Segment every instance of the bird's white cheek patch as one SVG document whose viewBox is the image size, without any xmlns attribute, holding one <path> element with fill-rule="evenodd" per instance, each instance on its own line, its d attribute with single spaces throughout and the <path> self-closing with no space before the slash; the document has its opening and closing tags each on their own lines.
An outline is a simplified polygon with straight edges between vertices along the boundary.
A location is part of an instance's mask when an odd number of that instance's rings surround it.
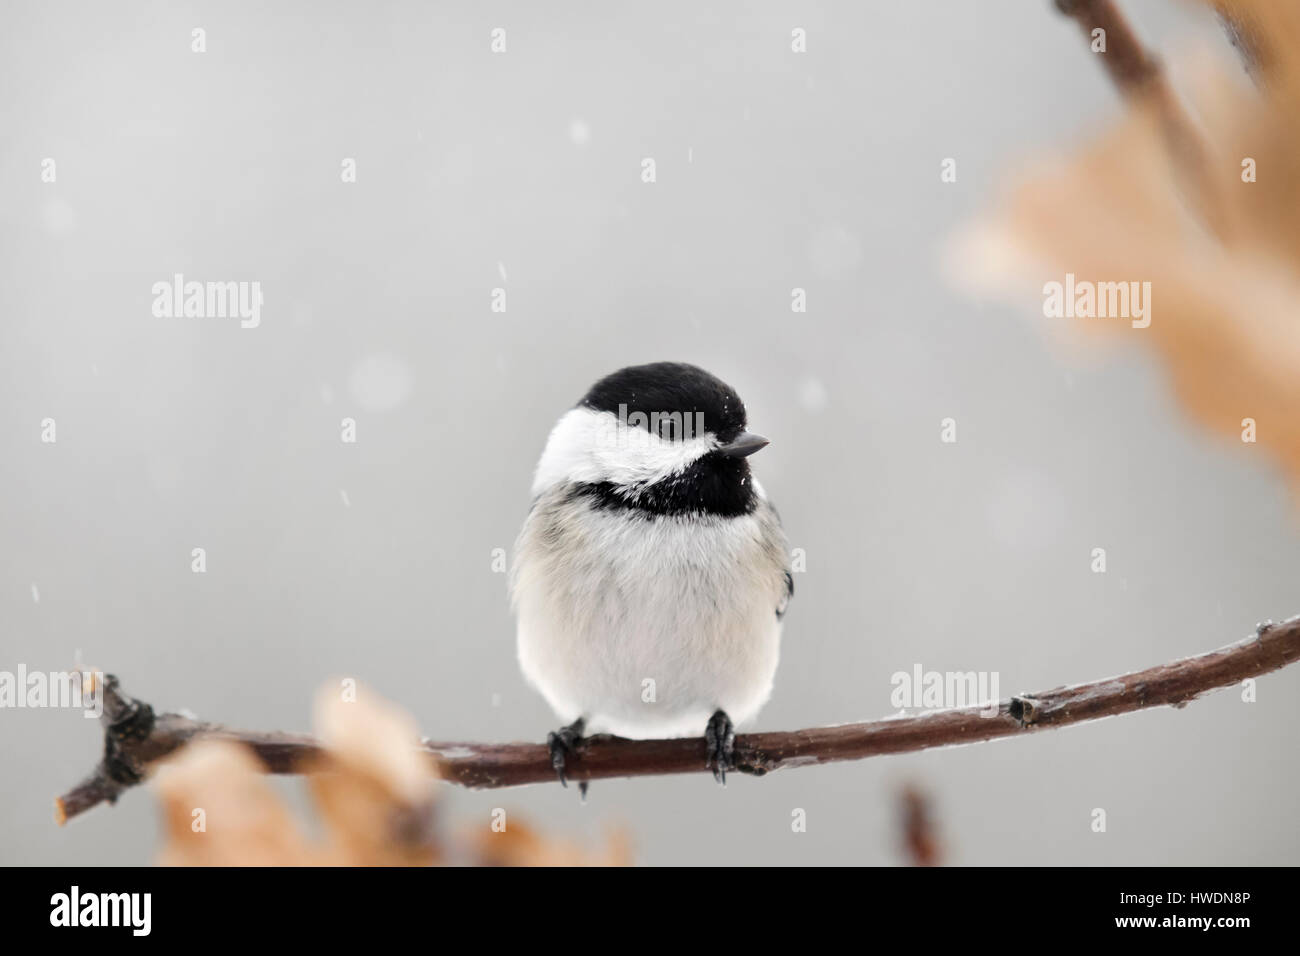
<svg viewBox="0 0 1300 956">
<path fill-rule="evenodd" d="M 679 473 L 716 446 L 716 440 L 710 433 L 685 441 L 666 440 L 642 428 L 627 426 L 611 413 L 579 408 L 570 411 L 561 418 L 552 431 L 536 472 L 532 490 L 535 495 L 561 482 L 599 483 L 609 482 L 626 487 L 652 483 Z"/>
</svg>

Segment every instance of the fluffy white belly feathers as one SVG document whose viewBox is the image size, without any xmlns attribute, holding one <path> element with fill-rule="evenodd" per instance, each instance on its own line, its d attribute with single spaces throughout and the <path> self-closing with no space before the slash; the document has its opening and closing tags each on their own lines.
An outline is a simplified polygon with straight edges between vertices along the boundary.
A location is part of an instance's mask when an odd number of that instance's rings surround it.
<svg viewBox="0 0 1300 956">
<path fill-rule="evenodd" d="M 714 711 L 723 710 L 738 724 L 752 718 L 769 697 L 777 665 L 782 611 L 787 593 L 785 536 L 765 500 L 751 514 L 725 518 L 644 517 L 631 510 L 611 510 L 580 501 L 563 485 L 538 498 L 516 543 L 513 592 L 518 615 L 518 657 L 524 674 L 565 723 L 586 717 L 588 730 L 635 738 L 698 735 Z"/>
</svg>

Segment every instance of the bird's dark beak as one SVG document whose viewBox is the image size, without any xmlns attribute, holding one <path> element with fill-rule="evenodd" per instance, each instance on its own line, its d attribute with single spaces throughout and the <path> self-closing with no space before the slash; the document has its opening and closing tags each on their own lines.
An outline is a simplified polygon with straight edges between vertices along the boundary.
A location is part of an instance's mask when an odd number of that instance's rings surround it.
<svg viewBox="0 0 1300 956">
<path fill-rule="evenodd" d="M 770 443 L 768 439 L 760 435 L 748 432 L 743 432 L 729 443 L 717 446 L 716 451 L 723 456 L 735 458 L 747 457 L 758 451 Z"/>
</svg>

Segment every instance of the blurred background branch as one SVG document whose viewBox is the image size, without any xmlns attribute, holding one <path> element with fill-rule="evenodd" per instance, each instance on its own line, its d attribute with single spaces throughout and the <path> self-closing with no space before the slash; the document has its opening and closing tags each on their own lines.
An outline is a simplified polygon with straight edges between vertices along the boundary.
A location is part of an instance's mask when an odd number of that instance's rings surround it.
<svg viewBox="0 0 1300 956">
<path fill-rule="evenodd" d="M 1214 174 L 1211 146 L 1180 101 L 1157 57 L 1145 48 L 1134 29 L 1113 0 L 1055 0 L 1057 9 L 1077 22 L 1119 90 L 1140 108 L 1149 108 L 1154 112 L 1175 162 L 1173 168 L 1192 205 L 1208 228 L 1221 239 L 1227 235 L 1230 221 L 1222 204 L 1216 201 L 1220 193 L 1208 185 Z M 1235 38 L 1230 21 L 1225 18 L 1229 31 Z M 1097 32 L 1103 31 L 1099 44 Z"/>
</svg>

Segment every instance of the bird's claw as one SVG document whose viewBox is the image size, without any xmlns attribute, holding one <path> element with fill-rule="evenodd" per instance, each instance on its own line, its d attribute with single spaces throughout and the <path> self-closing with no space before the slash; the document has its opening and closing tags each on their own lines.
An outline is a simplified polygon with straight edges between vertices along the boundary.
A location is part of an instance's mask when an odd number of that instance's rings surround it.
<svg viewBox="0 0 1300 956">
<path fill-rule="evenodd" d="M 583 718 L 579 718 L 571 724 L 560 728 L 560 730 L 548 733 L 547 743 L 551 764 L 562 786 L 567 788 L 567 781 L 565 773 L 566 756 L 576 753 L 583 741 L 582 733 L 585 722 Z M 579 784 L 580 794 L 585 799 L 588 784 L 584 781 Z"/>
<path fill-rule="evenodd" d="M 727 771 L 736 769 L 734 749 L 735 733 L 732 721 L 724 711 L 718 710 L 711 717 L 706 727 L 705 734 L 707 752 L 706 767 L 712 770 L 715 779 L 720 785 L 725 786 Z"/>
</svg>

